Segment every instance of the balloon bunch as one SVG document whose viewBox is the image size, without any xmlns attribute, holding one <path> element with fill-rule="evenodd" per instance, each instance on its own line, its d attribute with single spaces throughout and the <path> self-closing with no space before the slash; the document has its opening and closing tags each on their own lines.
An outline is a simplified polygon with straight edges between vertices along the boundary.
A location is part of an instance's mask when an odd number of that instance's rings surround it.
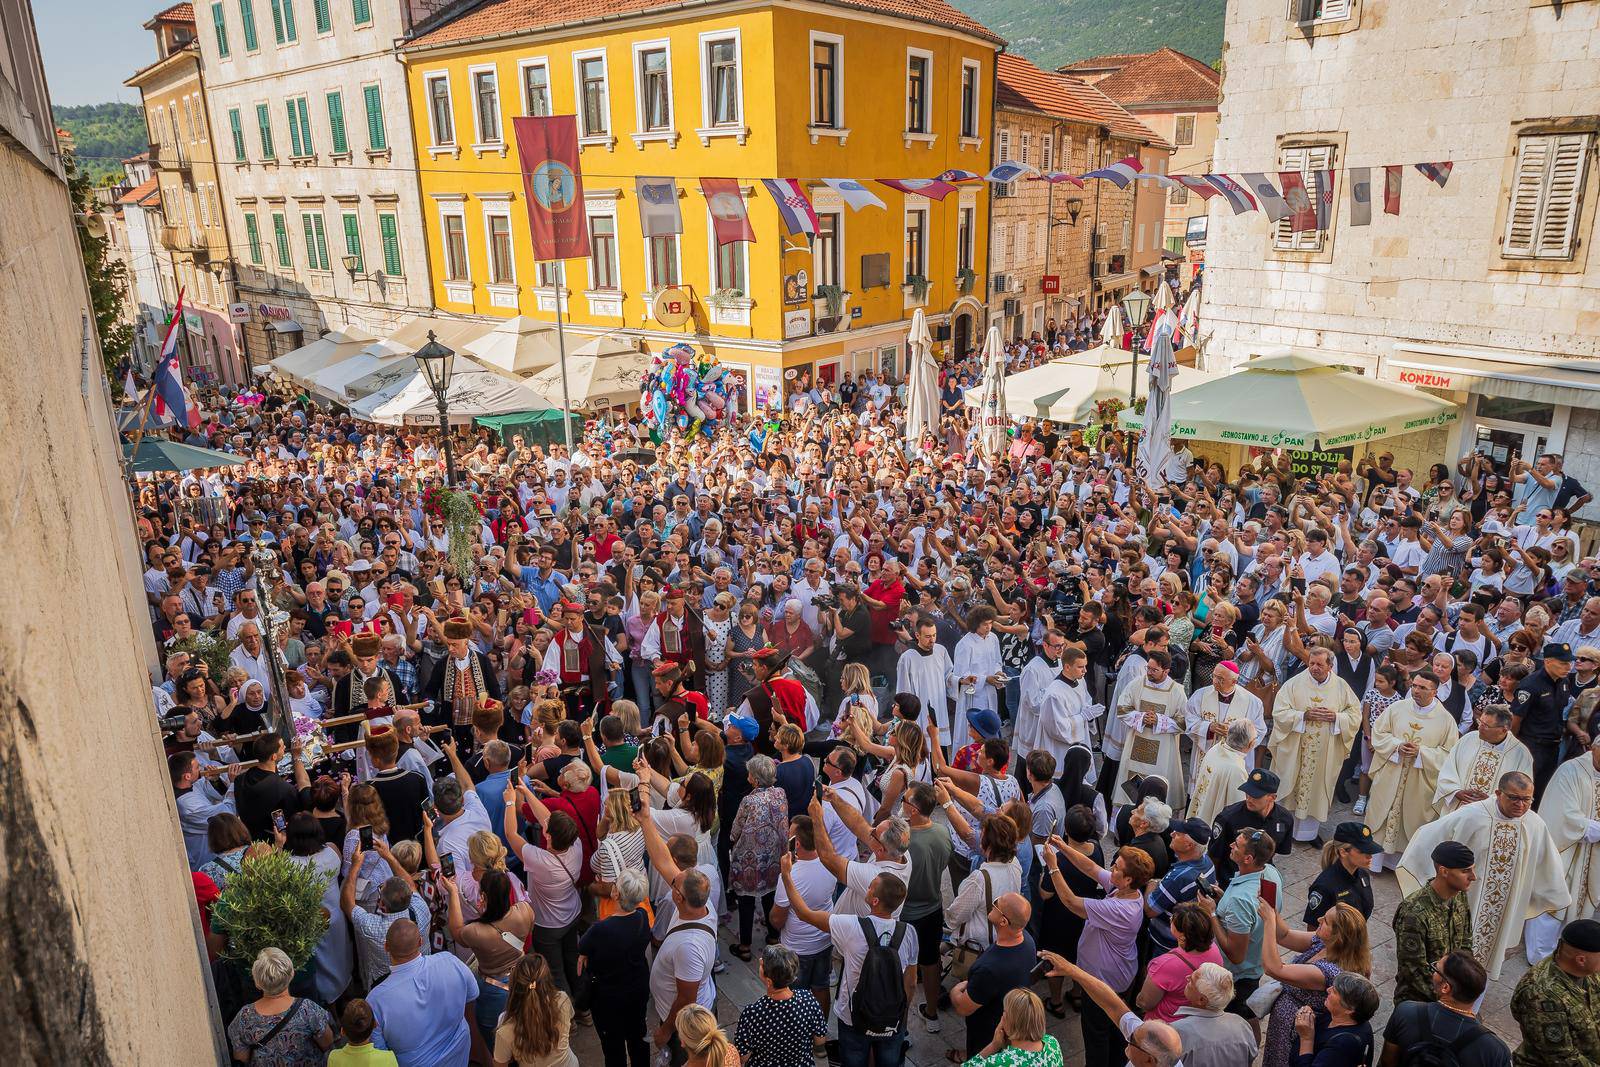
<svg viewBox="0 0 1600 1067">
<path fill-rule="evenodd" d="M 241 392 L 234 399 L 234 403 L 242 407 L 257 406 L 263 403 L 265 399 L 264 394 L 257 392 Z"/>
<path fill-rule="evenodd" d="M 723 366 L 709 358 L 697 358 L 693 346 L 678 342 L 657 355 L 641 386 L 641 404 L 653 443 L 660 444 L 676 429 L 683 432 L 687 441 L 701 433 L 714 434 L 718 423 L 730 410 L 731 393 L 741 384 L 738 376 L 728 374 Z"/>
</svg>

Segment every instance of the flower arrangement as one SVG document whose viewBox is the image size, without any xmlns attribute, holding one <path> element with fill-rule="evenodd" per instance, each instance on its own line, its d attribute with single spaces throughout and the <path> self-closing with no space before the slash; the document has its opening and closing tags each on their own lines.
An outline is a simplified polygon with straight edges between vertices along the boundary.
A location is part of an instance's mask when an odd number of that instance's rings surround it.
<svg viewBox="0 0 1600 1067">
<path fill-rule="evenodd" d="M 1106 398 L 1096 403 L 1096 419 L 1103 426 L 1110 426 L 1114 424 L 1118 414 L 1128 405 L 1119 398 Z"/>
<path fill-rule="evenodd" d="M 422 506 L 425 515 L 443 520 L 448 540 L 447 559 L 449 568 L 463 580 L 469 579 L 475 570 L 471 547 L 477 538 L 481 521 L 481 504 L 477 497 L 468 491 L 452 489 L 434 483 L 423 491 Z"/>
</svg>

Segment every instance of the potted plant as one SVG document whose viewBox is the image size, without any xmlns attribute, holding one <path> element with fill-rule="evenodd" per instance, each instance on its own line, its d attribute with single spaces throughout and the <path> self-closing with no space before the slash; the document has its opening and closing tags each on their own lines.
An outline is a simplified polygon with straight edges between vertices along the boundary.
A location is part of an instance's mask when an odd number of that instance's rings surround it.
<svg viewBox="0 0 1600 1067">
<path fill-rule="evenodd" d="M 814 287 L 814 294 L 825 301 L 828 317 L 837 318 L 841 316 L 846 296 L 845 292 L 840 286 L 829 284 L 821 284 Z"/>
<path fill-rule="evenodd" d="M 710 306 L 719 310 L 725 310 L 733 306 L 740 301 L 745 300 L 744 290 L 734 287 L 716 289 L 707 300 Z"/>
<path fill-rule="evenodd" d="M 957 279 L 960 292 L 964 294 L 972 292 L 977 278 L 976 272 L 972 268 L 968 267 L 963 269 L 958 272 Z"/>
<path fill-rule="evenodd" d="M 918 303 L 925 303 L 931 287 L 929 279 L 921 275 L 909 275 L 906 280 L 906 284 L 914 299 Z"/>
</svg>

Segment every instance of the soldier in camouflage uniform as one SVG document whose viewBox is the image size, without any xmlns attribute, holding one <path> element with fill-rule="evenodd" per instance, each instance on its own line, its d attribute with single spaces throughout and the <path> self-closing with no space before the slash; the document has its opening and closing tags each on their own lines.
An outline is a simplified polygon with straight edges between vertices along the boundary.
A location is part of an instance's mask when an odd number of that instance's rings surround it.
<svg viewBox="0 0 1600 1067">
<path fill-rule="evenodd" d="M 1595 1067 L 1600 1064 L 1600 922 L 1586 918 L 1567 924 L 1555 953 L 1528 971 L 1518 983 L 1511 999 L 1511 1011 L 1522 1029 L 1523 1041 L 1512 1057 L 1515 1067 Z"/>
<path fill-rule="evenodd" d="M 1475 879 L 1474 858 L 1470 848 L 1458 842 L 1446 841 L 1437 846 L 1430 855 L 1436 869 L 1434 878 L 1402 901 L 1395 914 L 1393 925 L 1396 942 L 1397 976 L 1394 1000 L 1433 1002 L 1437 997 L 1431 980 L 1434 963 L 1452 951 L 1459 950 L 1470 954 L 1473 946 L 1472 923 L 1466 891 Z"/>
</svg>

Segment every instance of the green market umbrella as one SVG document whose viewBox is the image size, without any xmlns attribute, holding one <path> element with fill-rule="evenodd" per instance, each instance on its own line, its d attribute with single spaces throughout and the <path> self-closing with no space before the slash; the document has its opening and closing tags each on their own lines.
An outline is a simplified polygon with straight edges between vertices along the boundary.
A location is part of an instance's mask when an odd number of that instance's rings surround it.
<svg viewBox="0 0 1600 1067">
<path fill-rule="evenodd" d="M 145 437 L 139 444 L 135 453 L 131 443 L 124 446 L 124 457 L 132 453 L 129 469 L 134 473 L 145 473 L 183 471 L 245 464 L 247 460 L 234 454 L 188 445 L 157 437 Z"/>
<path fill-rule="evenodd" d="M 1454 421 L 1458 416 L 1457 405 L 1406 386 L 1375 380 L 1318 357 L 1287 350 L 1255 358 L 1233 374 L 1200 384 L 1175 395 L 1172 400 L 1172 436 L 1177 439 L 1212 441 L 1275 448 L 1326 450 L 1423 430 Z M 1125 409 L 1119 417 L 1124 427 L 1142 428 L 1142 415 Z"/>
<path fill-rule="evenodd" d="M 556 407 L 543 409 L 475 417 L 473 421 L 476 425 L 489 428 L 499 435 L 503 444 L 510 446 L 513 436 L 521 434 L 525 445 L 546 447 L 566 441 L 562 422 L 564 417 L 572 419 L 572 438 L 576 444 L 582 439 L 583 416 L 576 414 L 568 415 Z"/>
</svg>

